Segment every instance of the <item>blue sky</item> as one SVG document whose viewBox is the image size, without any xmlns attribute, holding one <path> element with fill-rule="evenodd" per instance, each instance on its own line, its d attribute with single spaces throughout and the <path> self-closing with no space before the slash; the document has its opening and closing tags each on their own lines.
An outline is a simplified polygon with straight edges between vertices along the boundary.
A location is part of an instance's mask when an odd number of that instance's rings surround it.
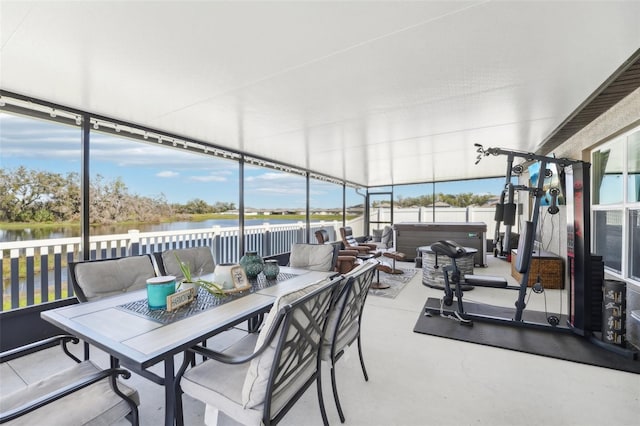
<svg viewBox="0 0 640 426">
<path fill-rule="evenodd" d="M 121 177 L 131 193 L 154 197 L 163 195 L 168 201 L 182 203 L 198 197 L 212 204 L 218 201 L 238 203 L 238 164 L 233 161 L 188 153 L 180 148 L 167 149 L 155 143 L 143 143 L 94 132 L 92 136 L 90 171 L 92 177 L 99 173 L 108 182 Z M 80 128 L 61 125 L 45 121 L 0 113 L 0 164 L 3 168 L 14 169 L 19 166 L 65 174 L 80 171 Z M 302 177 L 268 169 L 245 166 L 245 203 L 247 207 L 266 208 L 305 208 L 305 181 Z M 436 184 L 436 193 L 461 193 L 465 192 L 498 194 L 502 187 L 503 179 L 440 183 Z M 310 199 L 312 207 L 328 208 L 341 205 L 342 197 L 341 187 L 312 180 Z M 432 189 L 430 185 L 396 186 L 395 196 L 410 197 L 431 193 Z M 350 196 L 347 201 L 363 202 L 359 197 Z"/>
</svg>

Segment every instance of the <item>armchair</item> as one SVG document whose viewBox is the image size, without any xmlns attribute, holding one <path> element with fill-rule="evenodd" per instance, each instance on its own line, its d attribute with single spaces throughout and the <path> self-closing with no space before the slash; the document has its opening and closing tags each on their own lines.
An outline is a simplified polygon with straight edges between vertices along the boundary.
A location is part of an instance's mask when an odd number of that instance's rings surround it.
<svg viewBox="0 0 640 426">
<path fill-rule="evenodd" d="M 68 351 L 67 344 L 71 342 L 77 344 L 80 340 L 70 335 L 60 335 L 8 351 L 0 353 L 0 362 L 4 363 L 41 350 L 49 348 L 55 343 L 59 343 L 63 351 L 76 362 L 71 367 L 5 395 L 5 389 L 1 386 L 0 403 L 0 423 L 41 425 L 50 424 L 80 425 L 89 424 L 114 424 L 124 417 L 128 417 L 133 426 L 137 426 L 139 397 L 137 391 L 121 383 L 117 377 L 128 379 L 132 375 L 129 371 L 118 368 L 102 369 L 90 361 L 81 361 Z"/>
<path fill-rule="evenodd" d="M 342 227 L 340 230 L 341 237 L 345 248 L 346 249 L 358 250 L 358 256 L 362 258 L 366 258 L 377 257 L 381 255 L 381 253 L 377 251 L 377 245 L 369 243 L 359 243 L 353 235 L 351 227 Z"/>
<path fill-rule="evenodd" d="M 341 274 L 347 273 L 355 268 L 359 263 L 357 256 L 360 253 L 356 250 L 339 250 L 338 253 L 337 261 L 335 266 L 335 270 Z M 339 244 L 339 242 L 333 242 L 333 243 L 329 241 L 329 235 L 326 229 L 321 229 L 317 231 L 316 230 L 315 234 L 318 244 Z"/>
</svg>

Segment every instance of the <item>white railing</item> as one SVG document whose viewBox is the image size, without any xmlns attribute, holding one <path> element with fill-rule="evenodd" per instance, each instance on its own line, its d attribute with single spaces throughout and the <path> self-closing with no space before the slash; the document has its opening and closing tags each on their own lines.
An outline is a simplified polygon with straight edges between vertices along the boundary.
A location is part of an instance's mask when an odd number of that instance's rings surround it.
<svg viewBox="0 0 640 426">
<path fill-rule="evenodd" d="M 3 302 L 2 310 L 14 309 L 73 296 L 73 291 L 67 278 L 67 263 L 80 260 L 81 237 L 9 242 L 0 242 L 0 275 L 2 279 L 1 293 Z M 145 232 L 131 230 L 127 233 L 90 237 L 89 259 L 110 258 L 158 252 L 171 248 L 184 248 L 202 246 L 211 246 L 216 263 L 236 263 L 239 259 L 239 227 L 215 227 L 211 228 L 169 231 Z M 246 251 L 256 251 L 264 257 L 288 252 L 293 242 L 315 242 L 314 231 L 323 228 L 328 231 L 332 240 L 339 240 L 341 223 L 337 221 L 311 222 L 308 237 L 305 222 L 275 225 L 267 224 L 244 227 L 244 246 Z M 436 209 L 435 219 L 442 222 L 484 222 L 488 224 L 487 238 L 493 238 L 493 209 L 469 208 Z M 432 222 L 433 216 L 431 209 L 419 208 L 413 209 L 395 209 L 393 222 Z M 356 236 L 364 234 L 365 225 L 363 216 L 347 222 Z M 382 221 L 390 217 L 388 209 L 380 208 L 372 212 L 371 220 Z"/>
<path fill-rule="evenodd" d="M 3 303 L 2 310 L 19 308 L 73 296 L 73 291 L 67 277 L 67 263 L 80 260 L 81 237 L 7 242 L 0 243 L 0 274 L 2 278 L 1 292 Z M 211 228 L 169 231 L 143 232 L 132 230 L 125 234 L 116 234 L 90 237 L 89 259 L 100 259 L 152 253 L 172 248 L 184 248 L 202 246 L 211 246 L 216 263 L 236 263 L 239 259 L 239 227 L 215 227 Z M 260 226 L 245 227 L 244 238 L 245 250 L 256 250 L 263 256 L 270 256 L 288 252 L 292 243 L 306 241 L 306 225 L 301 221 L 293 224 L 271 225 L 267 223 Z M 323 227 L 334 237 L 339 236 L 339 229 L 341 222 L 334 221 L 328 222 L 320 221 L 311 224 L 310 242 L 316 242 L 312 232 Z M 362 230 L 362 218 L 348 224 Z"/>
</svg>

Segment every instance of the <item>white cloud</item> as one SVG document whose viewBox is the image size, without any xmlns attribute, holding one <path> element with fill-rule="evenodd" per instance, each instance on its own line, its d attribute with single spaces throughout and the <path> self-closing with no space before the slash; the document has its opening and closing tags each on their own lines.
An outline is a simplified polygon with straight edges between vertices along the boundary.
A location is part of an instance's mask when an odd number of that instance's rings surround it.
<svg viewBox="0 0 640 426">
<path fill-rule="evenodd" d="M 307 192 L 302 188 L 278 187 L 260 187 L 253 190 L 256 192 L 265 193 L 276 194 L 291 195 L 304 194 Z"/>
<path fill-rule="evenodd" d="M 209 175 L 205 176 L 193 176 L 189 177 L 190 182 L 191 181 L 202 182 L 222 182 L 227 181 L 227 178 L 223 176 L 215 175 Z"/>
<path fill-rule="evenodd" d="M 162 171 L 156 174 L 157 177 L 166 178 L 171 178 L 179 176 L 179 173 L 172 171 Z"/>
<path fill-rule="evenodd" d="M 272 181 L 273 180 L 277 180 L 290 179 L 291 175 L 283 173 L 273 172 L 267 172 L 258 177 L 260 178 L 260 179 Z"/>
<path fill-rule="evenodd" d="M 247 176 L 245 179 L 246 182 L 272 181 L 276 181 L 295 180 L 299 177 L 286 173 L 282 172 L 266 172 L 258 175 L 252 176 Z"/>
</svg>

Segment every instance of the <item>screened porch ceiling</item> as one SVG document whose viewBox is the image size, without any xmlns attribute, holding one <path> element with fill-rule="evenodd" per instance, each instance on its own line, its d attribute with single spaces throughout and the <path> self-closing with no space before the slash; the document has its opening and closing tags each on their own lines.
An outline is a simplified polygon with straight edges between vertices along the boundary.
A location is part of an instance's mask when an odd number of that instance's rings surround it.
<svg viewBox="0 0 640 426">
<path fill-rule="evenodd" d="M 499 176 L 505 171 L 504 158 L 488 157 L 475 166 L 476 155 L 473 143 L 547 154 L 554 135 L 578 108 L 604 88 L 603 84 L 640 48 L 640 2 L 437 1 L 263 2 L 164 1 L 159 2 L 0 1 L 0 89 L 175 134 L 367 186 L 453 180 Z"/>
</svg>

